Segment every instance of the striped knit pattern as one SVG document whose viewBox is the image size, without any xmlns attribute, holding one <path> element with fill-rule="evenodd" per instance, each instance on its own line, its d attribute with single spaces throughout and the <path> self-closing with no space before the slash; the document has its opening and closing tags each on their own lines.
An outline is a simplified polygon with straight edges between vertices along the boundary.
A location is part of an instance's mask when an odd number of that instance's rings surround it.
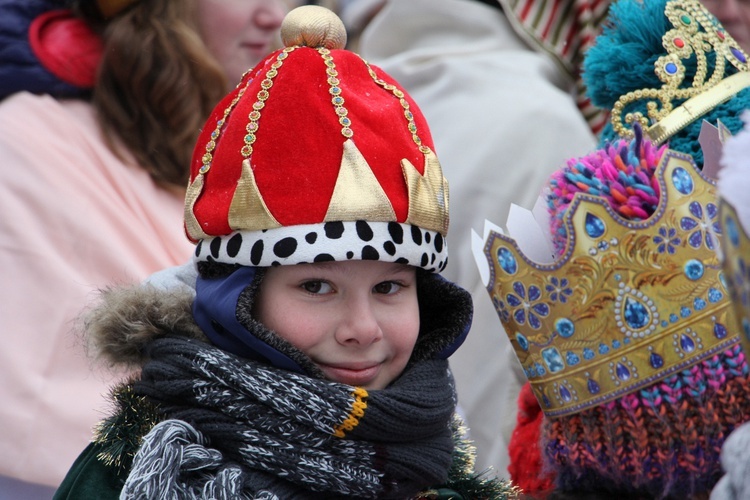
<svg viewBox="0 0 750 500">
<path fill-rule="evenodd" d="M 602 130 L 608 119 L 608 112 L 593 105 L 587 96 L 585 87 L 580 77 L 584 53 L 590 47 L 601 30 L 601 24 L 606 17 L 610 1 L 606 0 L 499 0 L 512 23 L 529 41 L 554 57 L 566 72 L 576 83 L 576 102 L 595 135 Z"/>
<path fill-rule="evenodd" d="M 348 414 L 346 419 L 342 422 L 334 427 L 333 435 L 340 438 L 345 437 L 346 433 L 353 430 L 358 425 L 361 418 L 364 417 L 367 404 L 365 400 L 369 395 L 365 389 L 360 387 L 355 387 L 352 393 L 354 400 L 351 405 L 351 409 Z"/>
<path fill-rule="evenodd" d="M 647 495 L 653 498 L 687 498 L 696 494 L 709 492 L 721 476 L 720 453 L 723 442 L 733 429 L 750 418 L 750 388 L 747 363 L 740 346 L 736 345 L 730 349 L 640 391 L 569 417 L 544 420 L 543 431 L 547 464 L 557 470 L 557 485 L 565 491 L 606 491 Z"/>
<path fill-rule="evenodd" d="M 557 488 L 573 492 L 600 491 L 646 495 L 650 498 L 687 498 L 697 494 L 709 492 L 721 476 L 720 451 L 724 440 L 734 428 L 750 418 L 750 389 L 746 359 L 738 343 L 731 348 L 636 392 L 571 416 L 544 420 L 542 436 L 546 465 L 557 473 Z M 653 148 L 637 126 L 634 141 L 619 141 L 583 158 L 571 160 L 567 166 L 553 175 L 547 200 L 556 251 L 561 254 L 566 243 L 561 220 L 575 193 L 582 192 L 603 197 L 615 211 L 626 219 L 641 220 L 649 218 L 657 208 L 660 192 L 654 174 L 666 147 Z"/>
</svg>

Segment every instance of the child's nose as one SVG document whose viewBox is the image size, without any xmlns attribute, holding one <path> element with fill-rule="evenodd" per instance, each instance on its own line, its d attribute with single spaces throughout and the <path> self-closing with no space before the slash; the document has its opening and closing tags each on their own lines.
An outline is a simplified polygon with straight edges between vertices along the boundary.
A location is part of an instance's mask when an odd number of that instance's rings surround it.
<svg viewBox="0 0 750 500">
<path fill-rule="evenodd" d="M 353 345 L 366 346 L 375 343 L 382 339 L 383 335 L 381 328 L 374 310 L 369 300 L 359 298 L 348 301 L 343 310 L 343 317 L 336 331 L 336 340 L 340 343 L 346 345 Z"/>
</svg>

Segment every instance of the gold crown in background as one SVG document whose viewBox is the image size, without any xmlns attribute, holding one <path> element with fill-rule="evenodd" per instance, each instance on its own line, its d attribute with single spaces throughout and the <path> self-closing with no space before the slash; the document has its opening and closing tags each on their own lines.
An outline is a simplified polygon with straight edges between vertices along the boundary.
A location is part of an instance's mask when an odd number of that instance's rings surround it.
<svg viewBox="0 0 750 500">
<path fill-rule="evenodd" d="M 719 198 L 719 216 L 722 228 L 722 262 L 731 295 L 735 313 L 738 321 L 737 327 L 741 333 L 741 338 L 745 355 L 750 357 L 750 239 L 738 217 L 736 210 L 731 204 L 722 198 Z"/>
<path fill-rule="evenodd" d="M 673 27 L 662 36 L 662 44 L 667 53 L 654 61 L 655 73 L 663 83 L 660 88 L 648 88 L 632 91 L 620 97 L 612 109 L 611 120 L 615 132 L 624 138 L 633 138 L 633 124 L 639 122 L 653 143 L 661 144 L 677 132 L 724 101 L 750 85 L 747 55 L 710 12 L 696 0 L 673 0 L 666 3 L 665 15 Z M 696 70 L 691 82 L 685 82 L 686 70 L 684 62 L 695 57 Z M 628 106 L 645 103 L 648 116 L 639 111 L 627 112 Z M 708 75 L 708 61 L 711 56 L 715 57 L 714 72 Z M 727 77 L 728 65 L 740 72 Z M 675 109 L 675 101 L 683 103 Z"/>
<path fill-rule="evenodd" d="M 689 156 L 668 149 L 655 172 L 662 196 L 657 210 L 647 221 L 628 221 L 615 214 L 603 198 L 578 193 L 563 218 L 568 237 L 565 253 L 555 264 L 543 265 L 531 261 L 521 252 L 513 239 L 491 230 L 483 248 L 490 270 L 488 290 L 509 338 L 545 414 L 551 417 L 568 415 L 617 398 L 647 386 L 738 343 L 736 323 L 717 253 L 719 226 L 714 184 L 702 176 Z"/>
</svg>

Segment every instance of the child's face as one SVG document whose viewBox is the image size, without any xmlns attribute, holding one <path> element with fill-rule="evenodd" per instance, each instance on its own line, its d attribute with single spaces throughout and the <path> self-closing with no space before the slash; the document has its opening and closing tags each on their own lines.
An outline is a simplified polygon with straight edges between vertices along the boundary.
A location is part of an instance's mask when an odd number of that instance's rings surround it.
<svg viewBox="0 0 750 500">
<path fill-rule="evenodd" d="M 260 322 L 310 357 L 330 380 L 371 389 L 383 389 L 399 376 L 407 364 L 416 342 L 420 327 L 415 268 L 406 265 L 373 261 L 348 261 L 273 267 L 268 269 L 262 281 L 255 309 L 255 315 Z"/>
</svg>

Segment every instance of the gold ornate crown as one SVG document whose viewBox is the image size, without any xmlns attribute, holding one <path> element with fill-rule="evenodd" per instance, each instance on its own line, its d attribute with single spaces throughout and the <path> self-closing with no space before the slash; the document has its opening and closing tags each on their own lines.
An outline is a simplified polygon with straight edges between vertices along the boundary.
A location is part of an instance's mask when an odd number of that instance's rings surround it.
<svg viewBox="0 0 750 500">
<path fill-rule="evenodd" d="M 738 217 L 736 209 L 728 202 L 720 197 L 719 202 L 719 213 L 722 229 L 722 262 L 731 295 L 738 327 L 746 356 L 750 356 L 750 239 Z"/>
<path fill-rule="evenodd" d="M 660 88 L 646 88 L 629 92 L 616 102 L 610 114 L 614 131 L 624 138 L 633 138 L 633 123 L 639 122 L 653 143 L 661 144 L 684 127 L 750 85 L 747 55 L 708 10 L 696 0 L 672 0 L 666 3 L 665 15 L 673 27 L 662 36 L 662 44 L 667 53 L 654 62 L 655 73 L 663 83 Z M 685 82 L 686 76 L 685 61 L 695 57 L 696 70 L 691 82 Z M 647 117 L 640 111 L 626 111 L 633 105 L 642 103 L 646 105 Z M 707 74 L 710 56 L 715 58 L 713 74 Z M 728 65 L 737 69 L 739 73 L 727 76 Z M 675 101 L 683 103 L 674 109 Z"/>
<path fill-rule="evenodd" d="M 490 271 L 488 290 L 509 338 L 544 412 L 551 417 L 566 415 L 621 397 L 684 369 L 739 342 L 734 317 L 716 250 L 719 227 L 714 184 L 700 173 L 689 156 L 667 150 L 655 173 L 662 195 L 657 210 L 647 221 L 628 221 L 615 214 L 603 198 L 578 193 L 563 217 L 568 239 L 564 255 L 553 265 L 541 265 L 526 258 L 513 239 L 490 230 L 483 249 Z"/>
</svg>

